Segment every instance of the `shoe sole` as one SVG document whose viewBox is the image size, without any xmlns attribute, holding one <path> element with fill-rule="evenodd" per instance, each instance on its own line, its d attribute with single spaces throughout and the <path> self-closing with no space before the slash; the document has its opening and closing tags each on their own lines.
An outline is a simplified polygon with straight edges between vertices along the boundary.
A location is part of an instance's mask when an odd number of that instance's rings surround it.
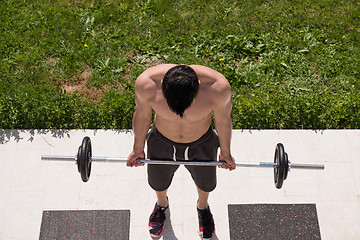
<svg viewBox="0 0 360 240">
<path fill-rule="evenodd" d="M 160 238 L 162 236 L 160 235 L 155 235 L 151 234 L 149 235 L 153 238 Z"/>
<path fill-rule="evenodd" d="M 165 223 L 164 223 L 162 231 L 160 235 L 154 235 L 150 233 L 149 233 L 151 237 L 155 238 L 159 238 L 163 235 L 165 227 Z"/>
<path fill-rule="evenodd" d="M 205 240 L 211 240 L 215 233 L 213 233 L 213 235 L 209 238 L 205 238 L 201 236 L 200 232 L 198 232 L 200 239 Z"/>
</svg>

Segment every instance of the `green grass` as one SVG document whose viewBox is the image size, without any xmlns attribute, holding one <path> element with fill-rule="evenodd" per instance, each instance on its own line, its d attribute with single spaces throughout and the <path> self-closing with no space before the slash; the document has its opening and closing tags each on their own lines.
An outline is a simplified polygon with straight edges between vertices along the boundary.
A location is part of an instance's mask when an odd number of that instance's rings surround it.
<svg viewBox="0 0 360 240">
<path fill-rule="evenodd" d="M 160 0 L 132 1 L 128 0 L 116 1 L 58 1 L 50 0 L 28 1 L 3 0 L 0 6 L 0 128 L 131 128 L 131 120 L 134 109 L 134 82 L 138 75 L 148 67 L 161 63 L 202 64 L 218 70 L 227 77 L 232 87 L 234 108 L 232 113 L 234 128 L 245 129 L 272 129 L 295 128 L 318 129 L 333 128 L 337 129 L 360 128 L 360 3 L 356 1 L 230 1 L 222 0 L 214 1 L 186 0 L 180 1 Z"/>
</svg>

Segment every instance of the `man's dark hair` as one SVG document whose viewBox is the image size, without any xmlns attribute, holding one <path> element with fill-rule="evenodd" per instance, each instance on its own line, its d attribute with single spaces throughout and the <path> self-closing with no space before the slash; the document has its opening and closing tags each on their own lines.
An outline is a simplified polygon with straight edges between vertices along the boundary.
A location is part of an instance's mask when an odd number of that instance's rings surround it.
<svg viewBox="0 0 360 240">
<path fill-rule="evenodd" d="M 162 86 L 162 91 L 170 109 L 182 118 L 186 109 L 190 107 L 194 100 L 197 94 L 199 89 L 199 85 L 198 78 L 194 70 L 190 67 L 186 65 L 178 65 L 168 70 L 163 79 Z"/>
</svg>

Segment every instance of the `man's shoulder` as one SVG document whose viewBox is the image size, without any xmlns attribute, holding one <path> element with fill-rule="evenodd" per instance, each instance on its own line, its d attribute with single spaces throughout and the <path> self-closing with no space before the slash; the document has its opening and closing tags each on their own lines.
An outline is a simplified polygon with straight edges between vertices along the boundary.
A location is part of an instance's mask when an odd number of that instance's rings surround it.
<svg viewBox="0 0 360 240">
<path fill-rule="evenodd" d="M 216 101 L 229 98 L 230 95 L 231 97 L 231 87 L 227 79 L 221 74 L 220 73 L 210 85 L 209 89 L 210 93 L 209 95 Z"/>
<path fill-rule="evenodd" d="M 221 75 L 222 74 L 217 71 L 209 67 L 201 65 L 190 65 L 190 66 L 196 73 L 199 77 L 204 76 L 208 76 L 219 75 L 219 74 Z"/>
<path fill-rule="evenodd" d="M 227 99 L 231 96 L 231 88 L 228 82 L 220 79 L 213 84 L 211 85 L 210 89 L 211 93 L 209 94 L 214 101 L 214 102 L 221 101 Z"/>
<path fill-rule="evenodd" d="M 138 77 L 135 82 L 135 89 L 140 89 L 156 87 L 156 83 L 149 74 L 148 74 L 144 72 L 140 75 Z"/>
<path fill-rule="evenodd" d="M 145 99 L 147 100 L 153 97 L 156 93 L 158 86 L 157 87 L 158 84 L 150 75 L 145 72 L 138 76 L 138 77 L 135 82 L 135 95 L 140 99 Z"/>
<path fill-rule="evenodd" d="M 211 68 L 199 65 L 195 65 L 194 68 L 200 80 L 200 82 L 202 81 L 205 85 L 210 86 L 210 91 L 221 92 L 230 90 L 230 85 L 228 81 L 225 76 L 221 73 Z"/>
<path fill-rule="evenodd" d="M 228 82 L 224 75 L 221 73 L 209 67 L 204 66 L 200 65 L 191 65 L 191 66 L 195 71 L 199 78 L 200 79 L 207 81 L 213 84 L 215 84 L 221 86 L 229 86 Z"/>
</svg>

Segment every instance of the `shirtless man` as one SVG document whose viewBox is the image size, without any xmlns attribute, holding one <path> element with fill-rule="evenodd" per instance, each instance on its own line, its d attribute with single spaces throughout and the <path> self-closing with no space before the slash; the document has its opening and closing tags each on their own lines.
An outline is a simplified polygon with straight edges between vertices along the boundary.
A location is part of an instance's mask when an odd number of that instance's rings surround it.
<svg viewBox="0 0 360 240">
<path fill-rule="evenodd" d="M 147 140 L 147 158 L 160 160 L 189 161 L 216 161 L 218 147 L 220 147 L 219 160 L 226 163 L 218 167 L 231 170 L 235 169 L 235 161 L 231 154 L 230 148 L 232 125 L 230 114 L 232 108 L 231 91 L 230 85 L 224 76 L 218 72 L 208 67 L 197 65 L 188 66 L 184 65 L 164 64 L 147 69 L 137 79 L 135 85 L 135 95 L 136 109 L 133 119 L 134 145 L 133 150 L 128 157 L 127 166 L 134 167 L 145 165 L 138 160 L 145 158 L 144 147 Z M 148 183 L 156 192 L 157 202 L 149 220 L 149 228 L 151 236 L 160 238 L 165 220 L 165 215 L 168 205 L 167 190 L 171 183 L 174 173 L 179 166 L 173 165 L 154 165 L 148 164 Z M 216 167 L 200 166 L 184 166 L 189 170 L 197 188 L 198 194 L 197 208 L 199 219 L 199 228 L 200 236 L 204 239 L 210 239 L 215 231 L 213 218 L 208 203 L 209 193 L 216 188 Z M 211 128 L 211 113 L 213 113 L 216 132 Z M 153 128 L 148 132 L 152 119 L 152 109 L 155 113 Z"/>
</svg>

